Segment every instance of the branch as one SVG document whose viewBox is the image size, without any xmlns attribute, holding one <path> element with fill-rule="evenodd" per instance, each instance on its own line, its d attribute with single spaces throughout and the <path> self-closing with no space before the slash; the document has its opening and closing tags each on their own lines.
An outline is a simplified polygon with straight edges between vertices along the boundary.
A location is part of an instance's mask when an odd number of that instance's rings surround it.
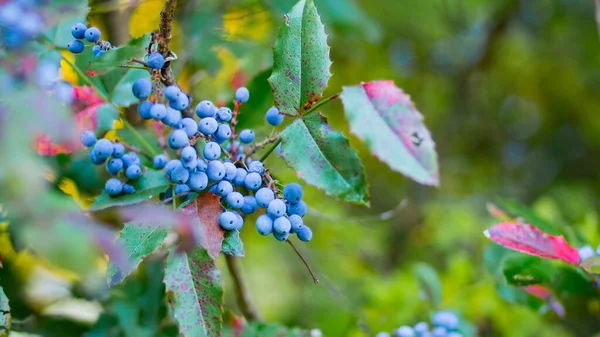
<svg viewBox="0 0 600 337">
<path fill-rule="evenodd" d="M 319 281 L 313 272 L 307 261 L 306 261 L 302 255 L 297 249 L 290 239 L 288 239 L 286 240 L 293 249 L 298 256 L 302 261 L 310 274 L 312 278 L 314 283 L 318 285 Z"/>
<path fill-rule="evenodd" d="M 241 268 L 239 261 L 236 257 L 230 255 L 224 254 L 225 255 L 228 268 L 234 282 L 237 300 L 241 311 L 248 321 L 262 321 L 263 319 L 251 297 L 244 280 L 242 277 Z"/>
<path fill-rule="evenodd" d="M 172 37 L 172 27 L 175 14 L 175 9 L 177 4 L 177 0 L 166 0 L 160 16 L 158 46 L 158 50 L 166 59 L 170 54 L 169 44 Z M 165 63 L 165 65 L 161 71 L 162 78 L 165 85 L 171 85 L 175 83 L 175 79 L 172 72 L 169 61 Z"/>
</svg>

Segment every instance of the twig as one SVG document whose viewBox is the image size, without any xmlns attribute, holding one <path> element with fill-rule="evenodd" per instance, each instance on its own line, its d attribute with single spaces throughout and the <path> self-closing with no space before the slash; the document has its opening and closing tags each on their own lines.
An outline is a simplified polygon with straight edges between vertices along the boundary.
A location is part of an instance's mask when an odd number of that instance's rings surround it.
<svg viewBox="0 0 600 337">
<path fill-rule="evenodd" d="M 140 149 L 134 146 L 123 143 L 119 143 L 125 148 L 130 151 L 137 153 L 147 158 L 151 161 L 153 160 L 153 157 L 148 154 Z"/>
<path fill-rule="evenodd" d="M 257 151 L 261 149 L 265 146 L 278 140 L 279 139 L 279 135 L 275 135 L 275 136 L 268 138 L 258 143 L 256 143 L 254 147 L 249 151 L 247 155 L 250 156 L 257 152 Z"/>
<path fill-rule="evenodd" d="M 158 47 L 158 51 L 165 57 L 169 56 L 170 52 L 169 46 L 172 36 L 172 28 L 176 5 L 177 5 L 177 0 L 166 0 L 160 15 Z M 170 62 L 166 62 L 161 71 L 164 85 L 171 85 L 176 83 L 170 66 Z"/>
<path fill-rule="evenodd" d="M 320 282 L 319 281 L 314 274 L 312 270 L 307 262 L 301 254 L 297 249 L 290 239 L 288 239 L 286 240 L 293 249 L 298 256 L 302 261 L 310 274 L 315 284 L 317 284 Z"/>
<path fill-rule="evenodd" d="M 338 98 L 340 95 L 340 93 L 338 93 L 327 98 L 320 100 L 309 108 L 304 112 L 303 116 L 305 116 L 315 111 L 323 105 L 326 104 L 331 101 Z"/>
<path fill-rule="evenodd" d="M 232 131 L 230 145 L 231 143 L 231 152 L 233 159 L 234 163 L 237 159 L 237 148 L 235 145 L 235 128 L 237 124 L 237 117 L 239 112 L 239 108 L 242 104 L 236 100 L 234 102 L 234 106 L 233 117 L 231 123 L 231 127 Z"/>
<path fill-rule="evenodd" d="M 269 170 L 267 170 L 269 169 L 265 170 L 265 174 L 264 174 L 267 179 L 267 186 L 272 189 L 276 196 L 277 198 L 279 195 L 279 190 L 276 185 L 276 182 L 272 177 Z"/>
<path fill-rule="evenodd" d="M 226 254 L 225 254 L 227 265 L 235 286 L 236 295 L 239 307 L 246 319 L 250 321 L 262 321 L 263 318 L 252 299 L 242 276 L 241 267 L 239 261 L 236 257 Z"/>
<path fill-rule="evenodd" d="M 273 151 L 281 142 L 281 138 L 278 138 L 276 142 L 272 145 L 272 147 L 267 150 L 268 151 L 264 153 L 259 160 L 262 162 L 264 162 L 266 159 Z"/>
<path fill-rule="evenodd" d="M 180 197 L 185 196 L 196 192 L 192 191 L 186 191 L 188 192 L 179 193 L 181 194 L 174 195 L 170 197 L 160 201 L 159 204 L 166 204 L 171 201 Z M 174 192 L 174 188 L 173 186 L 173 190 Z"/>
<path fill-rule="evenodd" d="M 148 66 L 146 62 L 137 58 L 133 58 L 129 61 L 133 63 L 138 63 L 145 67 L 144 69 L 147 69 Z"/>
<path fill-rule="evenodd" d="M 148 70 L 149 72 L 149 69 L 143 66 L 139 66 L 131 65 L 123 64 L 125 65 L 120 65 L 121 68 L 135 69 Z"/>
</svg>

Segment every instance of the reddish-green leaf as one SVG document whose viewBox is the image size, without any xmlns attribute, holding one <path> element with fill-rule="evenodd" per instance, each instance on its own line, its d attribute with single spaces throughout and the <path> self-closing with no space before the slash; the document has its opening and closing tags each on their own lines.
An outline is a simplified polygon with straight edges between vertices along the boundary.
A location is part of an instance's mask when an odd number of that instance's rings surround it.
<svg viewBox="0 0 600 337">
<path fill-rule="evenodd" d="M 220 336 L 222 327 L 222 315 L 223 291 L 220 277 L 220 273 L 206 249 L 199 247 L 190 253 L 178 253 L 174 250 L 171 251 L 166 263 L 164 280 L 166 287 L 168 301 L 172 309 L 174 317 L 178 323 L 180 333 L 186 337 L 207 337 Z"/>
<path fill-rule="evenodd" d="M 281 111 L 289 113 L 296 113 L 302 109 L 307 102 L 314 102 L 321 97 L 331 75 L 330 70 L 331 62 L 329 58 L 329 52 L 330 48 L 327 44 L 327 37 L 313 0 L 300 0 L 284 18 L 284 23 L 280 28 L 279 34 L 274 46 L 274 57 L 273 72 L 269 80 L 273 90 L 276 105 Z"/>
<path fill-rule="evenodd" d="M 508 222 L 502 222 L 483 232 L 489 239 L 508 248 L 544 258 L 563 260 L 568 263 L 574 264 L 578 264 L 580 259 L 578 251 L 567 243 L 563 236 L 556 236 L 545 233 L 533 225 Z"/>
<path fill-rule="evenodd" d="M 211 193 L 204 193 L 195 199 L 182 209 L 182 214 L 191 218 L 192 220 L 197 222 L 201 229 L 201 233 L 200 242 L 202 246 L 206 248 L 211 256 L 216 259 L 222 247 L 222 243 L 224 239 L 224 231 L 220 226 L 218 220 L 219 216 L 222 212 L 222 208 L 219 197 Z"/>
<path fill-rule="evenodd" d="M 400 89 L 394 85 L 393 81 L 373 81 L 354 86 L 344 87 L 341 97 L 343 102 L 346 118 L 349 122 L 351 131 L 358 137 L 370 148 L 371 152 L 387 164 L 394 170 L 404 174 L 420 183 L 435 186 L 439 185 L 439 177 L 437 157 L 435 146 L 429 131 L 423 122 L 423 117 L 416 109 L 409 96 Z"/>
</svg>

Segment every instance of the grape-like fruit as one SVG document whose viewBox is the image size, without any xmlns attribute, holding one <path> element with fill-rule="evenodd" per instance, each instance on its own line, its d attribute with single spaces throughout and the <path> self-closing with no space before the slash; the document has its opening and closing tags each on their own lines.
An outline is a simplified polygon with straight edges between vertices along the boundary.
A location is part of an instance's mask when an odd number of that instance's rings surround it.
<svg viewBox="0 0 600 337">
<path fill-rule="evenodd" d="M 82 23 L 77 23 L 71 27 L 71 33 L 74 38 L 78 39 L 82 39 L 85 37 L 85 33 L 87 29 L 87 27 Z"/>
<path fill-rule="evenodd" d="M 92 53 L 95 58 L 99 53 L 101 50 L 101 49 L 100 45 L 94 45 L 92 48 Z"/>
<path fill-rule="evenodd" d="M 196 108 L 196 114 L 201 118 L 205 118 L 209 117 L 214 118 L 218 109 L 217 108 L 211 101 L 206 100 L 199 102 Z"/>
<path fill-rule="evenodd" d="M 265 170 L 264 171 L 264 167 L 263 163 L 257 160 L 250 162 L 250 164 L 248 166 L 248 172 L 255 172 L 259 174 L 263 174 Z"/>
<path fill-rule="evenodd" d="M 273 199 L 268 205 L 267 210 L 267 214 L 274 218 L 277 218 L 282 216 L 285 215 L 286 211 L 286 204 L 280 199 Z"/>
<path fill-rule="evenodd" d="M 139 158 L 136 153 L 132 152 L 125 154 L 122 158 L 124 165 L 126 168 L 133 165 L 141 166 L 141 162 Z"/>
<path fill-rule="evenodd" d="M 297 233 L 299 230 L 303 225 L 303 219 L 299 216 L 295 214 L 293 214 L 288 217 L 290 221 L 291 225 L 291 228 L 290 233 Z"/>
<path fill-rule="evenodd" d="M 232 192 L 227 195 L 226 200 L 230 207 L 234 209 L 239 209 L 243 206 L 244 200 L 244 198 L 242 194 L 238 192 Z"/>
<path fill-rule="evenodd" d="M 94 151 L 97 157 L 99 158 L 106 159 L 111 155 L 112 155 L 113 149 L 113 144 L 112 142 L 108 140 L 103 138 L 103 139 L 98 140 L 94 146 Z"/>
<path fill-rule="evenodd" d="M 257 190 L 261 187 L 262 183 L 262 178 L 259 173 L 253 172 L 249 172 L 245 178 L 244 184 L 249 190 L 253 190 L 253 191 Z"/>
<path fill-rule="evenodd" d="M 108 173 L 112 175 L 116 175 L 123 169 L 124 165 L 122 160 L 117 158 L 111 158 L 107 163 L 106 165 L 106 169 Z"/>
<path fill-rule="evenodd" d="M 190 160 L 186 161 L 182 160 L 182 163 L 183 167 L 184 167 L 190 171 L 190 173 L 195 171 L 197 167 L 197 163 L 198 159 L 197 157 L 194 157 Z"/>
<path fill-rule="evenodd" d="M 239 138 L 241 142 L 246 144 L 250 143 L 254 141 L 255 137 L 254 131 L 249 129 L 245 129 L 240 132 Z"/>
<path fill-rule="evenodd" d="M 135 193 L 135 189 L 132 185 L 126 184 L 123 185 L 123 191 L 121 191 L 125 194 L 133 194 Z"/>
<path fill-rule="evenodd" d="M 80 135 L 80 140 L 81 144 L 85 146 L 85 147 L 89 147 L 93 146 L 96 142 L 96 137 L 94 133 L 92 131 L 86 130 Z"/>
<path fill-rule="evenodd" d="M 227 211 L 220 214 L 219 219 L 219 223 L 222 228 L 226 230 L 233 230 L 238 228 L 239 224 L 239 220 L 235 213 L 230 211 Z"/>
<path fill-rule="evenodd" d="M 289 202 L 293 204 L 298 203 L 302 198 L 303 194 L 303 190 L 302 186 L 296 183 L 289 183 L 291 184 L 287 184 L 284 188 L 284 198 Z"/>
<path fill-rule="evenodd" d="M 582 261 L 594 256 L 595 254 L 594 250 L 591 246 L 587 245 L 582 247 L 578 250 L 578 251 L 580 258 L 581 262 Z"/>
<path fill-rule="evenodd" d="M 165 61 L 164 56 L 158 52 L 154 52 L 147 56 L 147 64 L 149 68 L 154 69 L 159 69 L 163 68 Z"/>
<path fill-rule="evenodd" d="M 281 234 L 289 234 L 291 229 L 291 224 L 288 218 L 284 216 L 282 216 L 275 219 L 273 224 L 275 232 Z"/>
<path fill-rule="evenodd" d="M 250 96 L 249 90 L 245 87 L 241 87 L 237 89 L 235 93 L 236 101 L 238 101 L 240 103 L 246 103 L 249 99 L 249 94 Z"/>
<path fill-rule="evenodd" d="M 244 202 L 240 210 L 245 214 L 251 214 L 255 212 L 258 207 L 256 200 L 253 196 L 244 196 Z"/>
<path fill-rule="evenodd" d="M 312 239 L 312 231 L 308 226 L 304 225 L 298 229 L 297 234 L 298 238 L 302 241 L 308 242 L 309 241 Z"/>
<path fill-rule="evenodd" d="M 273 231 L 273 219 L 267 215 L 264 214 L 259 216 L 256 220 L 256 228 L 259 234 L 263 235 L 264 236 L 270 235 Z"/>
<path fill-rule="evenodd" d="M 396 330 L 396 335 L 399 337 L 414 337 L 415 335 L 415 334 L 412 328 L 408 326 L 402 326 Z M 307 240 L 301 240 L 304 241 L 309 241 Z"/>
<path fill-rule="evenodd" d="M 233 180 L 233 182 L 237 187 L 245 186 L 245 179 L 247 175 L 247 171 L 243 168 L 236 168 L 236 175 Z"/>
<path fill-rule="evenodd" d="M 450 332 L 445 336 L 448 337 L 463 337 L 463 335 L 457 332 Z"/>
<path fill-rule="evenodd" d="M 123 186 L 122 182 L 116 178 L 111 178 L 106 181 L 105 185 L 105 189 L 108 194 L 112 196 L 116 196 L 122 192 Z"/>
<path fill-rule="evenodd" d="M 207 175 L 203 172 L 196 172 L 191 174 L 189 178 L 187 183 L 190 188 L 195 191 L 201 191 L 205 189 L 207 187 L 208 183 L 208 179 Z"/>
<path fill-rule="evenodd" d="M 106 158 L 99 157 L 97 156 L 95 151 L 92 148 L 89 155 L 90 159 L 94 164 L 99 165 L 103 164 L 106 160 Z"/>
<path fill-rule="evenodd" d="M 261 188 L 255 193 L 255 197 L 257 202 L 259 206 L 263 208 L 267 208 L 268 207 L 270 202 L 272 202 L 275 198 L 274 192 L 269 188 L 265 187 L 262 187 L 264 188 Z"/>
<path fill-rule="evenodd" d="M 91 27 L 87 29 L 84 34 L 85 39 L 90 42 L 97 42 L 100 38 L 101 34 L 99 29 L 95 27 Z"/>
<path fill-rule="evenodd" d="M 223 163 L 217 160 L 213 160 L 208 162 L 206 173 L 210 181 L 219 181 L 223 178 L 225 173 L 225 169 Z"/>
<path fill-rule="evenodd" d="M 374 337 L 391 337 L 391 335 L 387 332 L 380 332 Z"/>
<path fill-rule="evenodd" d="M 222 151 L 220 145 L 215 142 L 207 142 L 204 147 L 203 152 L 204 157 L 208 160 L 214 160 L 218 159 L 221 155 Z"/>
<path fill-rule="evenodd" d="M 120 143 L 118 142 L 113 144 L 113 148 L 112 157 L 117 158 L 122 158 L 125 152 L 125 147 Z"/>
<path fill-rule="evenodd" d="M 175 100 L 180 96 L 182 92 L 181 91 L 177 86 L 173 85 L 169 85 L 164 89 L 164 93 L 165 97 L 169 100 Z"/>
<path fill-rule="evenodd" d="M 453 313 L 448 311 L 441 311 L 436 313 L 433 317 L 432 321 L 433 325 L 443 327 L 449 330 L 454 330 L 458 329 L 459 325 L 459 320 L 457 316 Z"/>
<path fill-rule="evenodd" d="M 173 130 L 168 139 L 168 143 L 171 148 L 175 149 L 179 149 L 183 147 L 188 144 L 188 137 L 184 130 L 179 129 L 175 129 L 177 130 Z"/>
<path fill-rule="evenodd" d="M 420 322 L 416 324 L 413 329 L 416 334 L 420 336 L 421 335 L 426 333 L 429 332 L 429 325 L 425 322 Z"/>
<path fill-rule="evenodd" d="M 141 170 L 140 166 L 136 165 L 130 165 L 126 170 L 126 174 L 127 178 L 132 179 L 136 179 L 140 177 L 141 175 Z"/>
<path fill-rule="evenodd" d="M 160 155 L 156 155 L 153 159 L 153 164 L 156 169 L 162 169 L 167 165 L 168 161 L 167 157 L 163 154 L 158 154 Z"/>
<path fill-rule="evenodd" d="M 152 91 L 152 84 L 150 80 L 146 78 L 140 78 L 135 81 L 132 86 L 132 92 L 136 98 L 141 99 L 145 99 L 151 95 Z"/>
<path fill-rule="evenodd" d="M 150 111 L 154 105 L 152 102 L 148 101 L 142 101 L 138 106 L 138 112 L 142 119 L 147 120 L 152 118 L 150 114 Z"/>
<path fill-rule="evenodd" d="M 157 120 L 161 120 L 167 116 L 167 108 L 164 104 L 158 103 L 152 106 L 150 110 L 150 115 L 153 119 Z"/>
<path fill-rule="evenodd" d="M 226 197 L 231 193 L 233 192 L 233 187 L 231 183 L 227 181 L 223 180 L 216 185 L 216 194 L 221 197 Z"/>
<path fill-rule="evenodd" d="M 282 123 L 284 119 L 284 115 L 280 114 L 279 110 L 275 107 L 271 107 L 266 113 L 266 120 L 269 124 L 273 126 L 277 126 L 281 124 Z"/>
<path fill-rule="evenodd" d="M 292 214 L 296 214 L 302 217 L 306 214 L 307 210 L 307 206 L 305 202 L 301 201 L 295 204 L 288 204 L 287 209 L 287 213 L 291 215 Z"/>
<path fill-rule="evenodd" d="M 189 137 L 193 136 L 197 133 L 198 129 L 198 125 L 194 119 L 187 117 L 186 117 L 182 119 L 181 120 L 179 124 L 179 128 L 183 129 Z"/>
<path fill-rule="evenodd" d="M 446 328 L 442 327 L 435 327 L 437 328 L 433 329 L 431 336 L 434 337 L 447 337 L 447 332 Z"/>
<path fill-rule="evenodd" d="M 172 181 L 179 184 L 183 184 L 187 182 L 189 178 L 190 174 L 188 170 L 182 166 L 177 168 L 176 168 L 171 172 L 170 176 Z"/>
<path fill-rule="evenodd" d="M 198 123 L 198 130 L 203 134 L 207 136 L 211 135 L 216 131 L 219 125 L 215 118 L 210 117 L 206 117 L 201 119 Z"/>
<path fill-rule="evenodd" d="M 216 113 L 216 117 L 217 121 L 222 122 L 226 122 L 224 123 L 231 121 L 233 115 L 231 109 L 227 107 L 222 107 L 218 109 Z"/>
<path fill-rule="evenodd" d="M 176 168 L 183 167 L 181 161 L 177 160 L 170 160 L 167 164 L 165 168 L 165 170 L 166 174 L 170 176 L 171 174 Z"/>
<path fill-rule="evenodd" d="M 231 181 L 235 178 L 237 172 L 237 168 L 236 167 L 233 163 L 229 162 L 224 162 L 225 172 L 224 180 Z"/>
<path fill-rule="evenodd" d="M 175 194 L 178 195 L 183 193 L 190 192 L 190 188 L 188 185 L 184 184 L 177 184 L 175 187 Z"/>
<path fill-rule="evenodd" d="M 180 156 L 183 161 L 190 161 L 196 158 L 197 157 L 197 153 L 195 148 L 193 146 L 187 145 L 189 146 L 185 146 L 181 151 Z M 193 166 L 196 166 L 196 162 L 195 165 Z"/>
<path fill-rule="evenodd" d="M 74 54 L 78 54 L 82 52 L 83 52 L 84 48 L 85 47 L 83 42 L 79 40 L 73 40 L 67 44 L 67 49 Z"/>
<path fill-rule="evenodd" d="M 176 100 L 169 100 L 169 105 L 173 108 L 177 110 L 183 111 L 184 110 L 189 106 L 190 102 L 188 96 L 182 93 Z"/>
<path fill-rule="evenodd" d="M 219 124 L 217 129 L 214 134 L 215 139 L 222 142 L 230 138 L 232 132 L 231 128 L 229 124 Z"/>
<path fill-rule="evenodd" d="M 200 172 L 206 172 L 207 168 L 207 162 L 200 158 L 197 159 L 197 164 L 196 169 Z"/>
<path fill-rule="evenodd" d="M 275 231 L 274 230 L 273 234 L 275 238 L 279 241 L 286 241 L 289 237 L 289 232 L 287 233 L 281 234 L 283 233 L 279 233 Z"/>
</svg>

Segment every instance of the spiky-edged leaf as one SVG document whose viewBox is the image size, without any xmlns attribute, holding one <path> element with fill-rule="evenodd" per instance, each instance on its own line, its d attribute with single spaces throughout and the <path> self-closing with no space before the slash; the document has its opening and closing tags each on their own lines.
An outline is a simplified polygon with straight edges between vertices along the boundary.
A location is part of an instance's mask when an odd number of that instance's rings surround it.
<svg viewBox="0 0 600 337">
<path fill-rule="evenodd" d="M 245 256 L 243 243 L 237 230 L 233 230 L 225 232 L 224 239 L 222 243 L 222 247 L 221 249 L 223 253 L 234 256 L 242 257 Z"/>
</svg>

